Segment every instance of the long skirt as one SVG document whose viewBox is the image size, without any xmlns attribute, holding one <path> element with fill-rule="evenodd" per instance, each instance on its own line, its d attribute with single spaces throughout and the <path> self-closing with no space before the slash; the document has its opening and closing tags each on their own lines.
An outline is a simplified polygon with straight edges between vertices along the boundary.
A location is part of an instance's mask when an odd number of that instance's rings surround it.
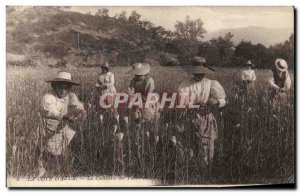
<svg viewBox="0 0 300 193">
<path fill-rule="evenodd" d="M 204 157 L 204 161 L 207 165 L 207 163 L 212 161 L 214 156 L 214 143 L 218 136 L 217 122 L 213 114 L 211 113 L 207 113 L 209 114 L 203 115 L 197 114 L 193 117 L 192 122 L 196 129 L 196 135 L 200 141 L 200 146 L 201 146 Z"/>
</svg>

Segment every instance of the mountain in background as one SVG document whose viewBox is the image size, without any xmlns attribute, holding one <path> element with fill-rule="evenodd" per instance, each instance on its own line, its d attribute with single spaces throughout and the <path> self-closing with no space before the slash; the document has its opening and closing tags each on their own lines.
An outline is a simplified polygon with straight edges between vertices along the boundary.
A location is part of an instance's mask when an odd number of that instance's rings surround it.
<svg viewBox="0 0 300 193">
<path fill-rule="evenodd" d="M 292 28 L 274 28 L 258 27 L 252 26 L 250 27 L 226 29 L 224 29 L 220 30 L 206 34 L 205 38 L 204 39 L 205 41 L 209 40 L 213 38 L 217 38 L 220 36 L 224 37 L 226 33 L 230 32 L 234 35 L 232 39 L 235 45 L 237 45 L 240 41 L 244 40 L 245 41 L 250 41 L 254 44 L 260 43 L 268 47 L 272 45 L 286 41 L 294 31 Z"/>
</svg>

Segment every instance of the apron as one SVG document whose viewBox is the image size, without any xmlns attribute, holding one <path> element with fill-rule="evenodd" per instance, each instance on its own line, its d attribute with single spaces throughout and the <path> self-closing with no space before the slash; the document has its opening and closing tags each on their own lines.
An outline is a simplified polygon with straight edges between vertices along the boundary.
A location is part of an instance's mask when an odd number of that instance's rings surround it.
<svg viewBox="0 0 300 193">
<path fill-rule="evenodd" d="M 67 124 L 63 125 L 60 121 L 51 119 L 43 119 L 46 124 L 45 138 L 45 142 L 44 147 L 46 151 L 56 156 L 64 154 L 65 151 L 66 153 L 67 148 L 74 136 L 76 132 L 70 128 L 71 127 Z M 61 104 L 61 109 L 58 110 L 63 114 L 66 115 L 68 111 L 70 101 L 68 96 L 65 102 Z M 59 101 L 57 100 L 60 100 L 56 98 L 56 106 L 58 106 Z"/>
<path fill-rule="evenodd" d="M 203 159 L 207 159 L 212 160 L 214 155 L 214 141 L 217 139 L 218 135 L 217 121 L 212 113 L 208 113 L 204 115 L 201 115 L 197 113 L 197 114 L 193 116 L 192 121 L 193 124 L 196 129 L 196 134 L 201 144 L 204 149 L 204 154 L 205 158 Z"/>
<path fill-rule="evenodd" d="M 76 132 L 69 127 L 69 125 L 65 125 L 65 127 L 63 127 L 63 129 L 55 133 L 54 134 L 48 131 L 46 133 L 46 138 L 48 138 L 47 142 L 46 140 L 45 150 L 52 154 L 56 156 L 64 154 L 67 150 L 67 148 L 74 136 Z"/>
</svg>

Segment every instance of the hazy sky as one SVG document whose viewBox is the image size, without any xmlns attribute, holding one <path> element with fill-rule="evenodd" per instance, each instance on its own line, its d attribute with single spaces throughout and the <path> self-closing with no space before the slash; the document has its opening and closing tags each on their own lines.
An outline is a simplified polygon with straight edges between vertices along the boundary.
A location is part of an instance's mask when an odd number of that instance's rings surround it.
<svg viewBox="0 0 300 193">
<path fill-rule="evenodd" d="M 106 7 L 109 11 L 109 15 L 112 16 L 123 11 L 127 12 L 128 17 L 132 11 L 135 10 L 142 15 L 142 19 L 147 19 L 156 25 L 160 25 L 170 30 L 174 30 L 174 25 L 177 20 L 183 21 L 188 14 L 192 19 L 201 18 L 204 23 L 204 28 L 209 32 L 229 28 L 234 28 L 252 26 L 260 26 L 274 28 L 294 28 L 294 16 L 293 7 Z M 72 7 L 71 10 L 83 13 L 91 12 L 93 15 L 100 7 Z"/>
</svg>

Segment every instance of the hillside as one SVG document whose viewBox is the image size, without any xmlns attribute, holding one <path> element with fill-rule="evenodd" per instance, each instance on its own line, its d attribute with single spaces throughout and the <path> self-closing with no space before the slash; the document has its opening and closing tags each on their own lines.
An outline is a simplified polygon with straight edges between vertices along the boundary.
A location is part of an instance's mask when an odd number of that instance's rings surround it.
<svg viewBox="0 0 300 193">
<path fill-rule="evenodd" d="M 226 33 L 230 32 L 234 35 L 232 39 L 235 44 L 238 44 L 241 40 L 250 41 L 254 44 L 260 43 L 268 47 L 269 46 L 286 41 L 290 36 L 293 32 L 293 29 L 289 28 L 273 28 L 257 27 L 251 26 L 253 27 L 237 28 L 229 29 L 225 29 L 213 32 L 206 34 L 205 39 L 205 40 L 209 40 L 213 38 L 216 38 L 220 36 L 224 36 Z"/>
<path fill-rule="evenodd" d="M 183 27 L 183 32 L 179 36 L 175 35 L 178 31 L 173 32 L 169 31 L 146 20 L 140 20 L 141 15 L 133 11 L 129 17 L 125 16 L 121 17 L 117 15 L 109 18 L 108 14 L 94 15 L 68 11 L 59 7 L 7 7 L 6 39 L 7 61 L 7 65 L 24 65 L 57 67 L 60 66 L 96 66 L 106 62 L 119 66 L 127 66 L 137 62 L 146 62 L 157 65 L 182 65 L 189 64 L 192 57 L 199 54 L 205 56 L 209 65 L 224 66 L 233 66 L 243 63 L 250 58 L 258 63 L 260 67 L 265 67 L 272 63 L 275 57 L 280 57 L 286 59 L 293 64 L 293 40 L 290 42 L 289 38 L 293 30 L 291 29 L 273 29 L 261 27 L 252 27 L 220 30 L 216 32 L 207 34 L 204 41 L 208 41 L 212 38 L 219 38 L 215 41 L 205 42 L 201 42 L 191 35 L 185 38 L 184 34 L 193 34 L 194 29 L 190 29 L 190 23 L 181 23 Z M 247 45 L 241 50 L 236 51 L 237 45 L 241 40 L 250 41 L 254 44 L 260 43 L 259 48 L 252 44 Z M 222 37 L 229 32 L 235 35 L 227 39 Z M 258 50 L 265 53 L 263 56 L 259 53 L 253 53 Z M 266 48 L 277 43 L 282 43 L 274 47 Z M 265 44 L 267 47 L 260 45 Z"/>
<path fill-rule="evenodd" d="M 102 17 L 74 12 L 66 12 L 54 7 L 30 7 L 20 10 L 15 10 L 7 14 L 7 52 L 17 54 L 40 53 L 52 60 L 66 58 L 73 65 L 85 65 L 85 63 L 93 64 L 100 63 L 109 59 L 115 62 L 119 65 L 125 65 L 132 62 L 140 60 L 145 58 L 145 51 L 151 55 L 160 50 L 160 41 L 158 41 L 151 31 L 129 22 L 128 20 L 124 21 L 109 17 Z"/>
</svg>

